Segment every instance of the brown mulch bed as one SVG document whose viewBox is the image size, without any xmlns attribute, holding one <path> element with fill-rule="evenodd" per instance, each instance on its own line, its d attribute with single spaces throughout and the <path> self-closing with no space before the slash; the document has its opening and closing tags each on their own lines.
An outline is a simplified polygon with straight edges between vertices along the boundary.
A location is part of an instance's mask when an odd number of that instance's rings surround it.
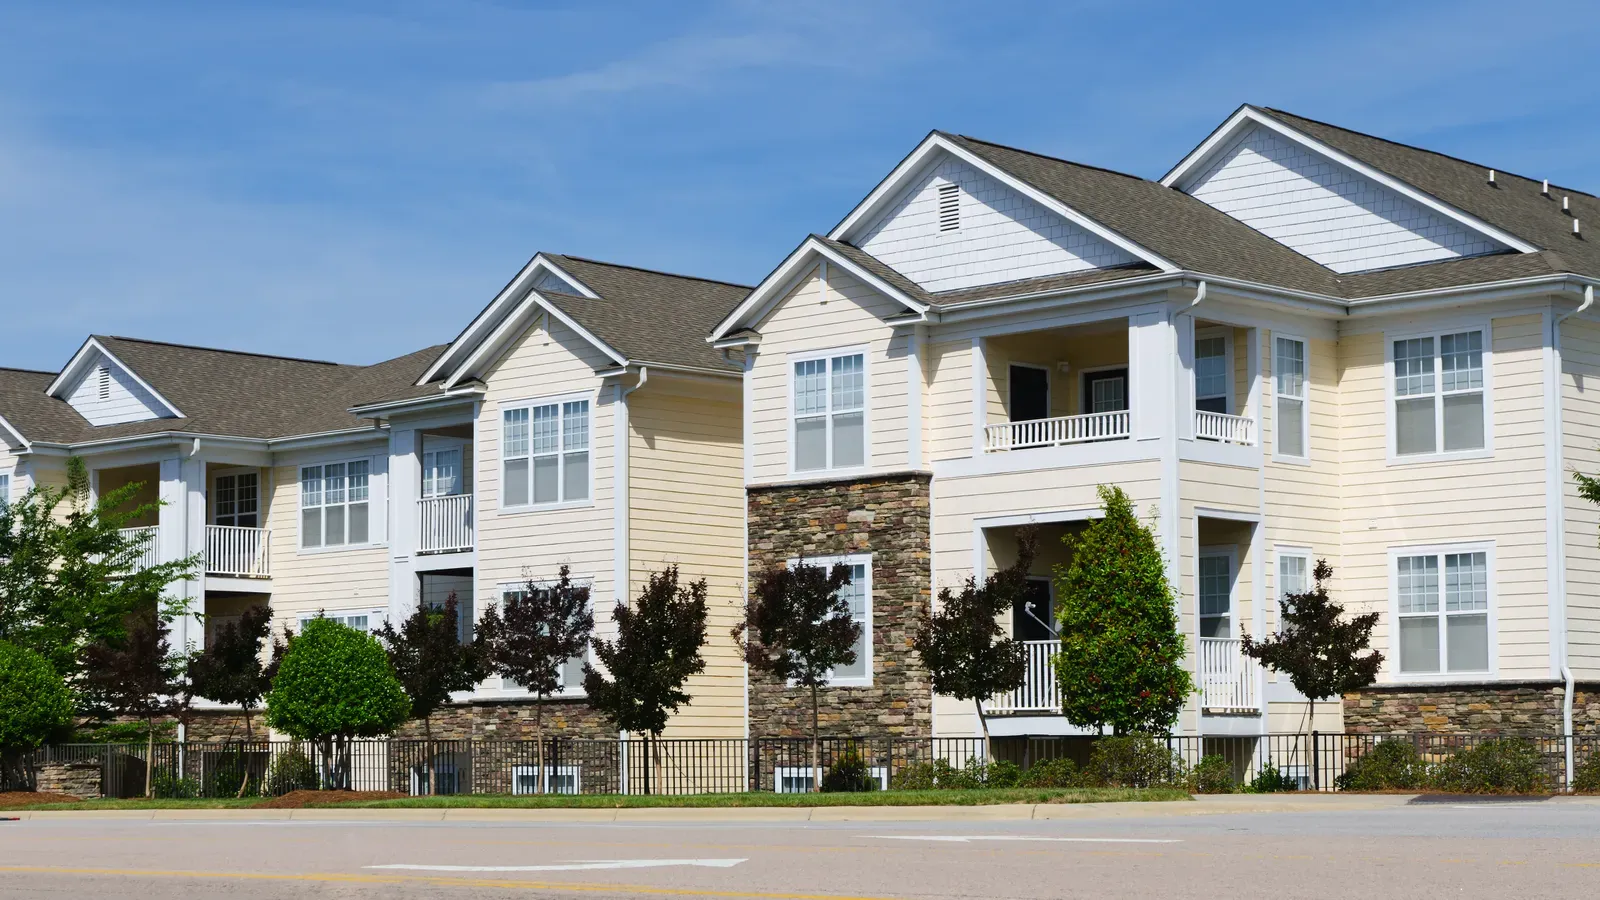
<svg viewBox="0 0 1600 900">
<path fill-rule="evenodd" d="M 281 796 L 264 800 L 253 805 L 255 809 L 297 809 L 317 805 L 322 805 L 400 799 L 409 795 L 390 791 L 309 790 L 297 790 Z"/>
<path fill-rule="evenodd" d="M 10 792 L 0 792 L 0 807 L 11 807 L 49 803 L 74 803 L 81 802 L 81 798 L 65 794 L 46 792 L 14 791 Z"/>
</svg>

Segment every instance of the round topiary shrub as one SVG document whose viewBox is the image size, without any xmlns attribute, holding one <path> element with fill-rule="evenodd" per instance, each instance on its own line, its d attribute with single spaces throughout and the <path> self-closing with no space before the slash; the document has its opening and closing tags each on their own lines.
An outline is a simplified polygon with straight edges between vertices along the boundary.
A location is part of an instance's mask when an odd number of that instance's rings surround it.
<svg viewBox="0 0 1600 900">
<path fill-rule="evenodd" d="M 1386 740 L 1378 743 L 1373 748 L 1350 763 L 1345 772 L 1337 777 L 1336 784 L 1339 790 L 1350 791 L 1413 790 L 1424 785 L 1427 775 L 1427 768 L 1416 748 L 1411 742 L 1399 740 Z"/>
<path fill-rule="evenodd" d="M 63 731 L 71 724 L 73 709 L 72 695 L 64 680 L 44 657 L 28 649 L 0 641 L 0 758 L 10 759 L 23 752 L 33 750 Z"/>
</svg>

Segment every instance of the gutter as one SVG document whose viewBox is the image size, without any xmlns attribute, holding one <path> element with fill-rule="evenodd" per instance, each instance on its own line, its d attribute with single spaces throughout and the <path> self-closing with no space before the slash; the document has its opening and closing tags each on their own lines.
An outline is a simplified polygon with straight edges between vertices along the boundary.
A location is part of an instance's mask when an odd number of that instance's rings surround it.
<svg viewBox="0 0 1600 900">
<path fill-rule="evenodd" d="M 1554 571 L 1559 584 L 1549 586 L 1552 599 L 1550 625 L 1552 648 L 1558 655 L 1559 671 L 1564 683 L 1563 716 L 1563 732 L 1565 747 L 1565 770 L 1567 791 L 1571 792 L 1574 775 L 1573 714 L 1575 678 L 1570 665 L 1569 632 L 1566 605 L 1566 561 L 1564 545 L 1564 510 L 1558 505 L 1549 512 L 1555 524 L 1550 550 L 1555 559 Z M 1561 346 L 1561 326 L 1565 321 L 1586 311 L 1593 306 L 1595 298 L 1594 285 L 1585 285 L 1582 303 L 1577 308 L 1553 319 L 1551 329 L 1552 362 L 1550 375 L 1551 405 L 1553 422 L 1551 470 L 1552 486 L 1551 501 L 1559 505 L 1565 493 L 1561 490 L 1563 425 L 1561 384 L 1562 363 Z"/>
<path fill-rule="evenodd" d="M 365 418 L 378 418 L 387 413 L 402 411 L 420 410 L 443 406 L 451 406 L 474 400 L 486 391 L 482 386 L 476 385 L 466 388 L 460 388 L 437 395 L 356 406 L 346 409 L 350 414 Z"/>
</svg>

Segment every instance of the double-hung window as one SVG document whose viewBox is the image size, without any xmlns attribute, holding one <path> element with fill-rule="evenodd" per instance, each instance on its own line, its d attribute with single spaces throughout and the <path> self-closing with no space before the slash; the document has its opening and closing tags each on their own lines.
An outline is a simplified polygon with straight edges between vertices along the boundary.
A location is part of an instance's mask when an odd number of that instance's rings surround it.
<svg viewBox="0 0 1600 900">
<path fill-rule="evenodd" d="M 856 352 L 800 360 L 793 363 L 793 458 L 795 471 L 857 468 L 865 464 L 866 427 L 865 422 L 866 374 L 864 353 Z"/>
<path fill-rule="evenodd" d="M 1195 406 L 1197 410 L 1223 414 L 1229 413 L 1229 357 L 1227 336 L 1217 335 L 1198 337 L 1195 341 L 1194 377 L 1195 389 Z"/>
<path fill-rule="evenodd" d="M 1306 343 L 1301 340 L 1280 336 L 1274 338 L 1274 374 L 1276 451 L 1281 456 L 1303 458 L 1308 456 L 1307 362 Z"/>
<path fill-rule="evenodd" d="M 503 507 L 515 508 L 581 501 L 590 498 L 590 401 L 585 398 L 507 408 L 502 413 L 502 463 Z"/>
<path fill-rule="evenodd" d="M 1312 582 L 1312 569 L 1309 552 L 1297 549 L 1281 549 L 1277 550 L 1277 588 L 1280 601 L 1304 593 L 1310 589 Z M 1277 609 L 1279 617 L 1278 628 L 1280 632 L 1285 628 L 1281 617 L 1282 607 L 1281 602 Z"/>
<path fill-rule="evenodd" d="M 0 473 L 0 510 L 9 505 L 11 500 L 11 475 L 8 473 Z"/>
<path fill-rule="evenodd" d="M 309 549 L 365 544 L 369 542 L 370 501 L 369 496 L 370 460 L 354 460 L 346 462 L 300 467 L 301 547 Z"/>
<path fill-rule="evenodd" d="M 232 526 L 254 528 L 259 525 L 259 475 L 253 471 L 218 475 L 215 481 L 214 524 L 221 526 Z"/>
<path fill-rule="evenodd" d="M 1200 638 L 1232 638 L 1232 558 L 1230 554 L 1203 552 L 1198 561 L 1198 587 Z"/>
<path fill-rule="evenodd" d="M 1396 457 L 1481 450 L 1487 446 L 1486 365 L 1485 333 L 1482 329 L 1393 340 L 1391 344 L 1393 364 L 1393 447 Z"/>
<path fill-rule="evenodd" d="M 849 568 L 850 582 L 839 591 L 848 606 L 852 619 L 860 628 L 855 646 L 855 661 L 851 664 L 837 667 L 830 672 L 828 683 L 833 686 L 870 686 L 872 682 L 872 663 L 873 634 L 871 602 L 872 588 L 871 554 L 860 554 L 851 556 L 790 560 L 791 567 L 800 563 L 830 571 L 835 565 L 842 564 Z"/>
<path fill-rule="evenodd" d="M 1399 672 L 1406 674 L 1486 673 L 1491 670 L 1490 587 L 1490 555 L 1487 550 L 1462 548 L 1457 552 L 1447 547 L 1438 551 L 1406 551 L 1395 554 L 1395 610 L 1398 621 Z"/>
</svg>

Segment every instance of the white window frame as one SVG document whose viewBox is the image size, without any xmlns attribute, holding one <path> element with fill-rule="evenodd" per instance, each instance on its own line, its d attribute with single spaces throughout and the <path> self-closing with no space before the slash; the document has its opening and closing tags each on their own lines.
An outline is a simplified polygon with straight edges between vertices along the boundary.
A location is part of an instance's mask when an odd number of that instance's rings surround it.
<svg viewBox="0 0 1600 900">
<path fill-rule="evenodd" d="M 530 692 L 523 686 L 508 686 L 506 679 L 491 675 L 489 682 L 497 686 L 492 688 L 479 688 L 474 694 L 495 697 L 530 697 Z M 559 673 L 561 685 L 551 698 L 582 698 L 586 696 L 581 680 L 571 685 L 567 684 L 564 669 Z M 498 609 L 507 593 L 523 591 L 530 583 L 529 579 L 503 582 L 497 585 L 493 602 Z M 571 580 L 575 586 L 584 586 L 590 589 L 589 611 L 593 613 L 595 609 L 595 591 L 593 578 L 572 576 Z M 553 587 L 558 581 L 554 578 L 537 578 L 530 581 L 536 588 Z M 593 642 L 592 638 L 583 655 L 583 662 L 594 665 Z"/>
<path fill-rule="evenodd" d="M 554 787 L 555 778 L 571 777 L 571 790 L 551 790 L 547 792 L 552 795 L 576 795 L 582 793 L 582 765 L 544 765 L 544 785 Z M 521 788 L 519 779 L 524 776 L 536 778 L 539 767 L 536 763 L 531 765 L 512 765 L 511 794 L 533 796 L 539 793 L 535 790 L 525 790 Z"/>
<path fill-rule="evenodd" d="M 259 469 L 248 467 L 230 467 L 216 471 L 211 477 L 208 495 L 210 508 L 209 523 L 219 524 L 219 505 L 221 501 L 220 481 L 225 478 L 234 478 L 237 492 L 237 479 L 244 475 L 252 475 L 256 477 L 255 492 L 255 508 L 256 526 L 232 526 L 261 528 L 265 519 L 266 481 Z M 369 526 L 369 541 L 371 536 L 371 527 L 370 523 L 372 474 L 369 466 L 368 481 Z M 237 520 L 240 515 L 237 510 L 231 516 Z M 234 502 L 238 503 L 237 495 Z"/>
<path fill-rule="evenodd" d="M 791 558 L 787 563 L 791 569 L 801 563 L 829 570 L 838 563 L 850 566 L 862 565 L 865 573 L 864 602 L 864 630 L 865 664 L 863 668 L 865 675 L 861 677 L 829 675 L 825 685 L 829 687 L 870 687 L 873 683 L 874 660 L 873 554 L 868 553 L 808 558 Z"/>
<path fill-rule="evenodd" d="M 784 794 L 811 793 L 816 772 L 810 765 L 804 766 L 775 766 L 774 771 L 774 792 Z M 868 766 L 867 776 L 878 781 L 878 791 L 889 791 L 889 772 L 887 766 Z M 786 790 L 784 782 L 787 778 L 797 783 Z M 826 778 L 828 767 L 823 765 L 823 777 Z"/>
<path fill-rule="evenodd" d="M 513 401 L 501 404 L 494 418 L 496 433 L 499 482 L 497 488 L 497 513 L 523 514 L 551 510 L 593 507 L 596 493 L 595 474 L 599 443 L 596 432 L 598 395 L 594 392 L 575 392 L 565 394 Z M 587 497 L 575 499 L 565 499 L 566 455 L 577 452 L 561 447 L 555 455 L 558 460 L 557 483 L 563 498 L 555 502 L 533 503 L 532 412 L 535 408 L 554 405 L 561 409 L 561 423 L 558 427 L 558 441 L 564 440 L 565 403 L 587 402 L 587 463 Z M 505 414 L 518 409 L 529 410 L 529 453 L 514 459 L 529 459 L 529 503 L 509 504 L 506 498 L 506 464 L 509 458 L 505 451 Z"/>
<path fill-rule="evenodd" d="M 1127 364 L 1112 364 L 1103 366 L 1096 366 L 1078 369 L 1075 393 L 1073 404 L 1067 407 L 1077 409 L 1076 415 L 1084 415 L 1093 414 L 1086 399 L 1089 377 L 1113 371 L 1123 371 L 1125 409 L 1132 410 L 1132 389 L 1131 366 Z"/>
<path fill-rule="evenodd" d="M 1398 682 L 1427 682 L 1480 681 L 1498 677 L 1498 611 L 1496 554 L 1494 541 L 1467 542 L 1391 547 L 1388 552 L 1389 613 L 1388 648 L 1385 661 L 1391 677 Z M 1444 555 L 1484 552 L 1487 584 L 1488 669 L 1479 671 L 1453 672 L 1445 670 L 1448 663 L 1448 629 L 1442 620 L 1449 614 L 1444 609 L 1443 588 L 1445 576 Z M 1441 589 L 1439 612 L 1433 614 L 1441 620 L 1440 635 L 1440 672 L 1401 672 L 1401 659 L 1398 560 L 1402 557 L 1439 556 L 1439 574 Z M 1477 610 L 1458 614 L 1475 615 Z"/>
<path fill-rule="evenodd" d="M 1271 342 L 1271 354 L 1270 395 L 1272 399 L 1273 437 L 1273 461 L 1304 465 L 1309 464 L 1311 459 L 1311 365 L 1310 342 L 1300 335 L 1284 331 L 1274 331 L 1269 334 Z M 1284 394 L 1279 390 L 1278 377 L 1280 370 L 1280 359 L 1277 343 L 1280 339 L 1299 343 L 1302 349 L 1304 369 L 1301 395 Z M 1301 427 L 1301 445 L 1305 452 L 1297 455 L 1282 450 L 1281 418 L 1279 414 L 1279 399 L 1299 400 L 1302 406 Z"/>
<path fill-rule="evenodd" d="M 422 448 L 418 455 L 420 472 L 419 499 L 427 499 L 468 494 L 472 490 L 467 478 L 467 472 L 471 456 L 469 439 L 429 434 L 424 436 Z M 438 493 L 436 485 L 429 486 L 430 469 L 428 458 L 432 454 L 436 464 L 438 454 L 454 452 L 459 454 L 456 477 L 457 490 L 446 493 Z"/>
<path fill-rule="evenodd" d="M 1234 353 L 1233 326 L 1217 325 L 1194 329 L 1190 376 L 1191 388 L 1191 396 L 1194 412 L 1199 410 L 1198 402 L 1202 399 L 1198 392 L 1198 342 L 1214 338 L 1222 338 L 1224 342 L 1225 388 L 1224 397 L 1228 415 L 1239 415 L 1238 408 L 1235 398 L 1236 390 L 1236 375 Z"/>
<path fill-rule="evenodd" d="M 298 629 L 303 632 L 307 623 L 318 618 L 326 618 L 348 625 L 348 619 L 355 616 L 367 616 L 367 633 L 374 633 L 387 621 L 388 613 L 387 607 L 381 608 L 348 608 L 324 610 L 298 614 L 296 621 Z"/>
<path fill-rule="evenodd" d="M 852 346 L 786 354 L 785 361 L 788 384 L 788 401 L 787 418 L 789 475 L 801 478 L 831 474 L 864 472 L 872 467 L 872 370 L 871 347 L 864 345 Z M 861 466 L 839 467 L 833 466 L 833 397 L 831 387 L 832 370 L 830 365 L 826 375 L 828 383 L 828 409 L 824 415 L 826 426 L 824 439 L 827 464 L 821 468 L 800 470 L 797 466 L 797 381 L 794 370 L 797 363 L 842 357 L 858 355 L 862 358 L 863 401 L 861 410 L 863 435 L 862 462 Z"/>
<path fill-rule="evenodd" d="M 1201 546 L 1195 558 L 1194 576 L 1195 602 L 1194 612 L 1195 636 L 1197 640 L 1202 638 L 1202 621 L 1200 583 L 1200 559 L 1207 557 L 1226 557 L 1229 562 L 1229 579 L 1228 610 L 1229 628 L 1227 634 L 1222 638 L 1205 638 L 1209 639 L 1237 639 L 1241 624 L 1238 599 L 1236 595 L 1240 577 L 1238 548 L 1234 545 Z"/>
<path fill-rule="evenodd" d="M 1268 610 L 1275 619 L 1274 633 L 1282 634 L 1283 624 L 1281 617 L 1281 602 L 1286 593 L 1283 581 L 1283 560 L 1291 558 L 1302 560 L 1305 564 L 1306 590 L 1311 589 L 1315 583 L 1313 574 L 1315 567 L 1315 559 L 1313 549 L 1303 546 L 1279 545 L 1274 548 L 1273 579 L 1273 601 L 1269 606 Z"/>
<path fill-rule="evenodd" d="M 295 496 L 296 500 L 295 527 L 298 552 L 302 554 L 333 553 L 367 549 L 382 543 L 377 537 L 387 510 L 377 502 L 379 460 L 368 455 L 299 464 L 296 468 Z M 326 467 L 332 465 L 345 465 L 345 524 L 347 537 L 349 526 L 349 467 L 350 463 L 365 463 L 367 467 L 367 540 L 363 542 L 348 542 L 330 546 L 326 540 L 326 510 L 330 507 L 324 503 L 314 507 L 322 510 L 322 544 L 312 547 L 305 546 L 304 539 L 303 514 L 305 510 L 303 488 L 305 470 L 313 468 L 323 470 L 320 476 L 323 480 L 319 496 L 326 497 Z M 261 522 L 265 521 L 266 484 L 263 479 L 258 479 L 258 508 Z"/>
<path fill-rule="evenodd" d="M 0 472 L 0 509 L 10 505 L 12 498 L 12 488 L 14 477 L 12 472 L 9 471 L 5 472 Z"/>
<path fill-rule="evenodd" d="M 1493 350 L 1492 320 L 1470 320 L 1437 325 L 1425 330 L 1383 332 L 1384 356 L 1383 379 L 1385 395 L 1386 447 L 1388 466 L 1492 457 L 1494 453 Z M 1436 446 L 1443 447 L 1443 399 L 1445 395 L 1442 386 L 1441 337 L 1478 330 L 1483 334 L 1482 367 L 1483 376 L 1484 446 L 1478 449 L 1400 455 L 1397 451 L 1398 440 L 1394 361 L 1394 344 L 1398 341 L 1432 337 L 1434 344 L 1434 405 Z"/>
</svg>

